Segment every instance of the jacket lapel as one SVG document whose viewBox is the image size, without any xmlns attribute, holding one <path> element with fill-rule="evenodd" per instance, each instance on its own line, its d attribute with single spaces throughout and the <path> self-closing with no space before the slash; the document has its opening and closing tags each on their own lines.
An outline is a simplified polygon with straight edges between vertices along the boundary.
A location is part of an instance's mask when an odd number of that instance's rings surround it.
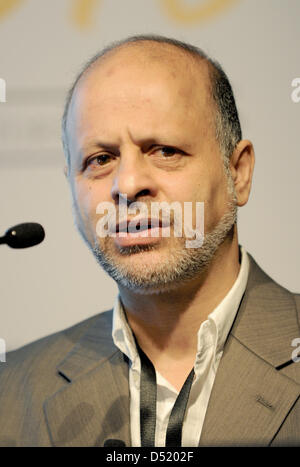
<svg viewBox="0 0 300 467">
<path fill-rule="evenodd" d="M 226 343 L 216 376 L 208 406 L 200 440 L 200 446 L 211 445 L 241 445 L 266 446 L 270 444 L 278 431 L 284 419 L 300 394 L 300 377 L 294 372 L 287 377 L 285 369 L 278 371 L 280 367 L 290 362 L 292 350 L 291 341 L 300 334 L 294 301 L 291 294 L 273 281 L 258 267 L 250 255 L 250 269 L 247 287 L 236 318 Z"/>
<path fill-rule="evenodd" d="M 97 321 L 74 347 L 62 362 L 57 367 L 59 374 L 71 383 L 65 386 L 44 402 L 44 410 L 53 446 L 103 446 L 105 439 L 120 439 L 130 446 L 129 412 L 128 364 L 124 361 L 123 354 L 114 346 L 111 336 L 111 329 L 112 313 L 108 312 L 100 315 Z"/>
</svg>

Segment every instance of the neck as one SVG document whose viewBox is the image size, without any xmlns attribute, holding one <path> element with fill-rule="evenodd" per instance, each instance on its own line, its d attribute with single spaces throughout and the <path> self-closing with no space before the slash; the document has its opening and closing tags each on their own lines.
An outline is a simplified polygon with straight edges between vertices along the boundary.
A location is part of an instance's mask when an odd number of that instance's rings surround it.
<svg viewBox="0 0 300 467">
<path fill-rule="evenodd" d="M 222 300 L 234 284 L 240 269 L 237 235 L 235 231 L 233 238 L 221 245 L 208 268 L 202 275 L 183 285 L 178 285 L 171 291 L 146 295 L 133 293 L 127 289 L 120 288 L 120 296 L 129 324 L 141 347 L 154 364 L 164 361 L 193 361 L 197 348 L 197 333 L 201 324 Z"/>
</svg>

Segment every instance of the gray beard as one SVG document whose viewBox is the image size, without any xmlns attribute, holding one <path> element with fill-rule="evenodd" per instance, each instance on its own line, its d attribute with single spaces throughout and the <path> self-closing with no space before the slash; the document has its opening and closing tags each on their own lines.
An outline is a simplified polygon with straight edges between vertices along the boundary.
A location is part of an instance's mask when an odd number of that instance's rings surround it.
<svg viewBox="0 0 300 467">
<path fill-rule="evenodd" d="M 167 260 L 160 262 L 151 267 L 147 264 L 147 260 L 135 270 L 134 266 L 128 267 L 124 264 L 120 264 L 108 247 L 101 247 L 97 244 L 91 249 L 96 259 L 106 272 L 121 286 L 140 294 L 149 294 L 166 292 L 178 287 L 178 284 L 183 284 L 195 278 L 205 272 L 213 259 L 218 249 L 225 240 L 233 237 L 234 227 L 237 221 L 237 208 L 235 196 L 232 196 L 232 198 L 228 203 L 228 209 L 214 229 L 205 235 L 203 243 L 200 248 L 185 248 L 185 238 L 178 239 L 178 243 L 170 251 Z M 144 252 L 150 252 L 159 248 L 159 244 L 152 245 L 136 245 L 129 247 L 118 249 L 119 254 L 123 256 L 130 256 Z"/>
</svg>

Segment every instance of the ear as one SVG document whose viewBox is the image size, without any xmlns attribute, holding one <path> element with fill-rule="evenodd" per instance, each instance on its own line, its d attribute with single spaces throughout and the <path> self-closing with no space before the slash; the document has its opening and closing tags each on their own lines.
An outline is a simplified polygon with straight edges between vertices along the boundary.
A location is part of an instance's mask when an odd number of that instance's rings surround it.
<svg viewBox="0 0 300 467">
<path fill-rule="evenodd" d="M 234 183 L 237 200 L 237 205 L 242 206 L 246 204 L 248 200 L 250 193 L 252 180 L 255 161 L 255 157 L 254 150 L 252 143 L 248 140 L 241 140 L 237 145 L 231 156 L 230 161 L 230 169 Z"/>
</svg>

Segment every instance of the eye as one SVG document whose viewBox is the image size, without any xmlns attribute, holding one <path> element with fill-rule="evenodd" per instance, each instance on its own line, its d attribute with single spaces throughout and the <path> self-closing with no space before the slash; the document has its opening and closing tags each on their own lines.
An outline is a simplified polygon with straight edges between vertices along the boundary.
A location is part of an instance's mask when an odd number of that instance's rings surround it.
<svg viewBox="0 0 300 467">
<path fill-rule="evenodd" d="M 187 153 L 185 153 L 177 148 L 170 146 L 154 146 L 152 149 L 152 156 L 156 162 L 157 163 L 166 163 L 170 164 L 179 163 L 182 159 L 182 157 Z"/>
<path fill-rule="evenodd" d="M 186 152 L 173 146 L 161 145 L 154 145 L 149 148 L 149 152 L 150 160 L 153 165 L 160 169 L 169 171 L 174 170 L 178 170 L 184 166 L 187 162 L 187 157 L 190 154 Z"/>
<path fill-rule="evenodd" d="M 167 160 L 168 159 L 174 159 L 178 158 L 185 153 L 176 148 L 171 146 L 153 146 L 151 149 L 152 155 L 157 159 Z"/>
<path fill-rule="evenodd" d="M 158 153 L 163 156 L 164 159 L 170 158 L 174 156 L 179 153 L 180 153 L 180 151 L 173 147 L 167 146 L 162 146 L 160 147 L 154 148 L 154 153 Z"/>
<path fill-rule="evenodd" d="M 165 146 L 157 149 L 162 153 L 165 158 L 168 158 L 174 156 L 179 151 L 172 147 Z"/>
<path fill-rule="evenodd" d="M 87 158 L 86 164 L 86 168 L 95 168 L 102 167 L 107 165 L 113 160 L 113 156 L 105 153 L 106 154 L 99 154 L 88 159 Z"/>
</svg>

